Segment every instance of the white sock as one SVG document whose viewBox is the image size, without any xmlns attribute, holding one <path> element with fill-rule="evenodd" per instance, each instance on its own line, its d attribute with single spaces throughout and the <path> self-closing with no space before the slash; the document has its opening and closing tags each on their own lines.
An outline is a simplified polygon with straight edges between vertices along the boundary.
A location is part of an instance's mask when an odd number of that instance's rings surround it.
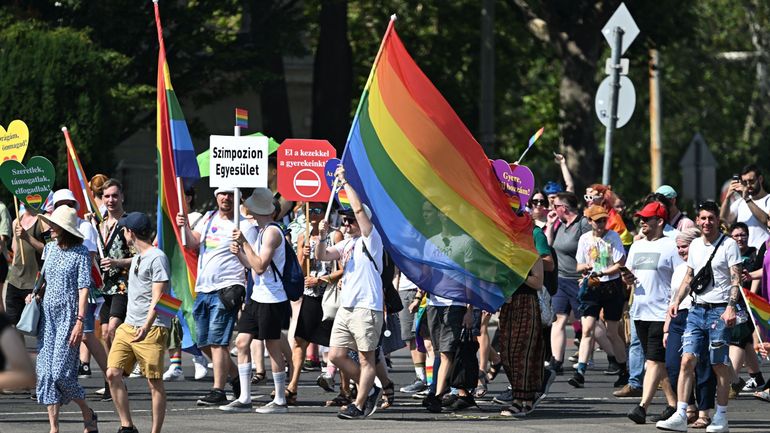
<svg viewBox="0 0 770 433">
<path fill-rule="evenodd" d="M 378 377 L 375 377 L 374 384 L 374 385 L 379 387 L 382 388 L 382 383 Z M 371 395 L 371 391 L 370 394 L 368 395 Z M 373 393 L 373 390 L 372 391 Z"/>
<path fill-rule="evenodd" d="M 279 373 L 274 373 L 272 374 L 275 386 L 275 396 L 273 401 L 277 404 L 286 405 L 285 393 L 286 385 L 286 372 L 281 372 Z"/>
<path fill-rule="evenodd" d="M 721 406 L 717 404 L 716 407 L 716 415 L 726 416 L 727 410 L 727 406 Z"/>
<path fill-rule="evenodd" d="M 426 377 L 425 366 L 426 365 L 422 364 L 419 366 L 415 365 L 414 370 L 415 368 L 416 377 L 423 382 L 426 382 Z"/>
<path fill-rule="evenodd" d="M 686 419 L 687 417 L 686 410 L 687 412 L 688 403 L 679 401 L 677 404 L 677 412 L 682 418 Z"/>
<path fill-rule="evenodd" d="M 250 389 L 251 385 L 252 364 L 250 363 L 239 364 L 238 369 L 241 392 L 238 400 L 242 403 L 247 404 L 252 402 Z"/>
</svg>

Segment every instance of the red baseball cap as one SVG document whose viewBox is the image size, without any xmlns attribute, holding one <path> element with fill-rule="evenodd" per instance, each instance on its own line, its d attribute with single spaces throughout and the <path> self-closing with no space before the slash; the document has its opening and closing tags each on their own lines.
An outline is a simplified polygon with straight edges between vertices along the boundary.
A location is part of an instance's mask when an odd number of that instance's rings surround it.
<svg viewBox="0 0 770 433">
<path fill-rule="evenodd" d="M 659 202 L 655 201 L 645 205 L 643 209 L 639 211 L 634 215 L 637 217 L 643 217 L 647 218 L 652 217 L 657 217 L 667 221 L 668 213 L 664 205 Z"/>
</svg>

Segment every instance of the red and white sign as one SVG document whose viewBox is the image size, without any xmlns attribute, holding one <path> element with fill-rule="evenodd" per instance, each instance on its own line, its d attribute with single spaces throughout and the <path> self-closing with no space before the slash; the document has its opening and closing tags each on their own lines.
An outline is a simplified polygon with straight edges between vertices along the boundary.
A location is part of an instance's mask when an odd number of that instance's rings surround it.
<svg viewBox="0 0 770 433">
<path fill-rule="evenodd" d="M 277 158 L 278 166 L 277 181 L 278 191 L 286 200 L 295 201 L 325 202 L 329 200 L 330 190 L 325 180 L 324 169 L 327 160 L 336 157 L 336 150 L 327 140 L 297 139 L 286 139 L 277 150 Z"/>
</svg>

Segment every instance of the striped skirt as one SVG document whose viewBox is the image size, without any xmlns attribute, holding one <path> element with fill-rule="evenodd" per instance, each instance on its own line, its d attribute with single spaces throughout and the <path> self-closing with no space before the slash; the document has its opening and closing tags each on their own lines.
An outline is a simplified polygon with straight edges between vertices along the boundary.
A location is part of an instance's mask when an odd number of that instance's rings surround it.
<svg viewBox="0 0 770 433">
<path fill-rule="evenodd" d="M 544 345 L 540 309 L 537 296 L 529 294 L 518 295 L 514 294 L 510 303 L 505 303 L 500 310 L 498 331 L 499 335 L 500 352 L 506 375 L 511 385 L 513 398 L 528 401 L 534 400 L 542 385 L 543 375 L 543 361 Z"/>
</svg>

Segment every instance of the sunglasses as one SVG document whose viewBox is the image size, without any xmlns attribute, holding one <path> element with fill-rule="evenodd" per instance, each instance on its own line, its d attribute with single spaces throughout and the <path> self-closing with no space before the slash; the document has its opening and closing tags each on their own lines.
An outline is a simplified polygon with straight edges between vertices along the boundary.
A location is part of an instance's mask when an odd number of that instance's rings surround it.
<svg viewBox="0 0 770 433">
<path fill-rule="evenodd" d="M 320 208 L 310 208 L 309 210 L 309 214 L 312 215 L 319 215 L 323 214 L 324 210 Z"/>
<path fill-rule="evenodd" d="M 588 202 L 596 200 L 599 200 L 603 197 L 600 195 L 594 196 L 586 194 L 584 195 L 584 199 L 587 203 Z"/>
<path fill-rule="evenodd" d="M 545 206 L 548 204 L 548 200 L 544 199 L 533 199 L 530 201 L 531 207 L 538 206 Z"/>
<path fill-rule="evenodd" d="M 646 223 L 652 220 L 658 219 L 658 217 L 654 216 L 650 216 L 652 217 L 642 217 L 638 218 L 643 222 Z"/>
<path fill-rule="evenodd" d="M 344 218 L 343 217 L 342 222 L 345 225 L 349 225 L 357 223 L 357 220 L 353 218 Z"/>
</svg>

